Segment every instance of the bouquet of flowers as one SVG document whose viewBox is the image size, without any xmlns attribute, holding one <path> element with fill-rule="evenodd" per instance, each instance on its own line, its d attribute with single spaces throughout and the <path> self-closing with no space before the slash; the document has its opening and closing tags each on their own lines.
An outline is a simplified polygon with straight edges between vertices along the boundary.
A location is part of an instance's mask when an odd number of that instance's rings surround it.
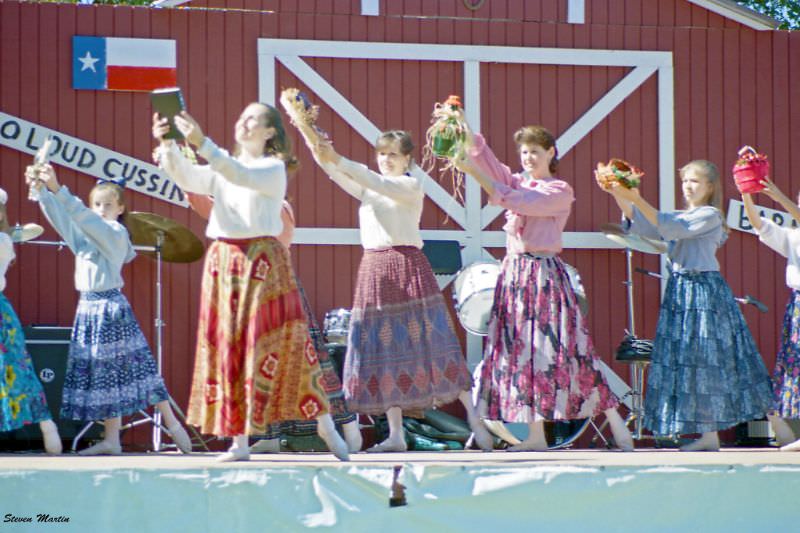
<svg viewBox="0 0 800 533">
<path fill-rule="evenodd" d="M 280 97 L 280 102 L 289 117 L 291 122 L 309 142 L 315 143 L 321 140 L 327 140 L 329 135 L 316 125 L 319 113 L 319 106 L 312 104 L 306 94 L 295 88 L 287 88 L 282 91 Z"/>
<path fill-rule="evenodd" d="M 459 112 L 464 110 L 458 95 L 450 95 L 444 103 L 436 103 L 432 115 L 431 124 L 426 133 L 425 160 L 439 158 L 449 159 L 456 155 L 465 136 L 466 127 L 463 121 L 463 115 Z"/>
<path fill-rule="evenodd" d="M 637 188 L 640 183 L 640 178 L 644 176 L 644 172 L 626 161 L 618 158 L 611 158 L 607 164 L 601 163 L 597 163 L 597 179 L 604 188 L 610 187 L 612 183 L 617 182 L 627 188 Z"/>
<path fill-rule="evenodd" d="M 769 176 L 770 166 L 767 156 L 759 153 L 752 146 L 743 146 L 738 153 L 738 158 L 732 169 L 736 185 L 741 193 L 753 193 L 761 191 L 765 188 L 760 182 Z"/>
</svg>

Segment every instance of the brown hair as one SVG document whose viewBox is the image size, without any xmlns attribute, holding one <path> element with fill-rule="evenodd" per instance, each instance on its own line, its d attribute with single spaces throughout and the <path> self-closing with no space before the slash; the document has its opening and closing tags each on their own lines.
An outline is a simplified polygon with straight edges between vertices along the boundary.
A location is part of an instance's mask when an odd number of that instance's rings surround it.
<svg viewBox="0 0 800 533">
<path fill-rule="evenodd" d="M 389 130 L 381 133 L 378 138 L 375 145 L 376 152 L 385 149 L 397 141 L 402 155 L 408 155 L 412 154 L 414 147 L 411 135 L 408 131 L 400 130 Z M 414 165 L 413 155 L 409 161 L 409 170 L 413 164 Z"/>
<path fill-rule="evenodd" d="M 275 107 L 259 102 L 254 102 L 248 105 L 258 104 L 264 107 L 266 120 L 264 127 L 275 129 L 275 134 L 269 139 L 265 143 L 262 154 L 276 157 L 285 163 L 287 172 L 292 172 L 298 169 L 299 163 L 297 159 L 292 152 L 291 142 L 286 133 L 280 113 Z M 234 155 L 238 155 L 242 149 L 237 143 L 234 149 Z"/>
<path fill-rule="evenodd" d="M 725 213 L 723 205 L 723 196 L 722 185 L 718 168 L 714 163 L 706 160 L 693 160 L 688 163 L 679 169 L 679 174 L 682 179 L 688 171 L 692 170 L 699 175 L 706 178 L 711 187 L 711 192 L 705 200 L 707 205 L 710 205 L 720 211 L 723 221 L 723 228 L 727 233 L 728 227 L 725 218 Z"/>
<path fill-rule="evenodd" d="M 554 136 L 549 130 L 542 126 L 538 125 L 524 126 L 514 133 L 513 138 L 518 147 L 525 144 L 534 144 L 540 146 L 546 150 L 553 148 L 555 153 L 549 164 L 549 170 L 551 174 L 555 174 L 558 166 L 558 154 L 556 146 L 556 140 Z"/>
<path fill-rule="evenodd" d="M 125 208 L 125 209 L 118 219 L 119 223 L 125 224 L 125 216 L 127 213 L 127 206 L 125 200 L 124 191 L 123 187 L 113 181 L 101 180 L 92 188 L 89 194 L 89 199 L 90 205 L 95 194 L 102 192 L 109 191 L 113 192 L 119 204 Z"/>
</svg>

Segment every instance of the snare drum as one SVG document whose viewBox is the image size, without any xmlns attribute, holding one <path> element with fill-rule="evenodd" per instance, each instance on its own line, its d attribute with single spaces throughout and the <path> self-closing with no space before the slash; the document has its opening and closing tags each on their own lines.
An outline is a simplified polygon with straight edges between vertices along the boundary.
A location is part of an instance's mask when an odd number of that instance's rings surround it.
<svg viewBox="0 0 800 533">
<path fill-rule="evenodd" d="M 348 336 L 351 313 L 350 309 L 341 308 L 328 311 L 325 316 L 323 324 L 323 335 L 326 343 L 335 344 L 346 345 Z"/>
<path fill-rule="evenodd" d="M 488 324 L 490 319 L 495 287 L 500 273 L 500 264 L 496 262 L 477 262 L 461 269 L 457 274 L 453 286 L 453 296 L 456 310 L 459 321 L 466 330 L 474 334 L 484 336 L 488 334 Z"/>
</svg>

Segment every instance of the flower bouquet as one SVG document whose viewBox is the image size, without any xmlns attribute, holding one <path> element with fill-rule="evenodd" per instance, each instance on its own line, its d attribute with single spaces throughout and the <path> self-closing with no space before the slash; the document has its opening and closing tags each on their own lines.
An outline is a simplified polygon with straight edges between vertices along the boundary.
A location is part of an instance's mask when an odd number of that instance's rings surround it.
<svg viewBox="0 0 800 533">
<path fill-rule="evenodd" d="M 627 188 L 637 188 L 640 184 L 640 178 L 645 175 L 642 170 L 619 158 L 611 158 L 607 164 L 597 163 L 597 179 L 604 188 L 610 187 L 612 183 L 617 182 Z"/>
<path fill-rule="evenodd" d="M 431 125 L 426 132 L 426 139 L 423 154 L 422 167 L 429 172 L 433 169 L 437 159 L 444 161 L 440 171 L 441 175 L 449 175 L 451 179 L 455 198 L 460 201 L 462 197 L 461 191 L 465 175 L 454 166 L 454 160 L 463 150 L 463 144 L 466 137 L 467 127 L 463 114 L 463 108 L 459 95 L 450 95 L 445 102 L 437 102 L 432 113 Z"/>
<path fill-rule="evenodd" d="M 425 155 L 427 160 L 429 153 L 431 158 L 451 158 L 456 155 L 465 137 L 466 126 L 463 121 L 463 116 L 461 112 L 463 108 L 459 95 L 450 95 L 444 103 L 435 103 L 431 124 L 426 133 Z"/>
<path fill-rule="evenodd" d="M 750 146 L 743 146 L 738 153 L 738 158 L 732 169 L 736 185 L 740 192 L 749 194 L 761 191 L 765 188 L 760 182 L 769 176 L 770 166 L 767 156 L 759 153 L 755 149 Z"/>
<path fill-rule="evenodd" d="M 280 97 L 280 102 L 289 117 L 291 122 L 300 132 L 308 142 L 315 143 L 321 140 L 328 140 L 328 136 L 326 132 L 319 128 L 316 124 L 319 112 L 319 106 L 311 104 L 306 94 L 295 88 L 287 88 L 282 91 Z"/>
</svg>

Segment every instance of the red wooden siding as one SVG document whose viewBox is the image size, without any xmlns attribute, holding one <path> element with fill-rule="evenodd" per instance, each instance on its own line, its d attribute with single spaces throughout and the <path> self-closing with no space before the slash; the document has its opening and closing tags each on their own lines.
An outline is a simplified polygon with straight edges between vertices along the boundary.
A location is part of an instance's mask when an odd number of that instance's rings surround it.
<svg viewBox="0 0 800 533">
<path fill-rule="evenodd" d="M 71 90 L 71 38 L 74 34 L 177 39 L 179 84 L 184 88 L 187 104 L 208 134 L 223 146 L 233 143 L 233 123 L 244 105 L 258 97 L 257 38 L 267 38 L 667 51 L 673 52 L 675 98 L 676 166 L 700 157 L 717 162 L 726 177 L 739 146 L 752 143 L 771 156 L 776 184 L 793 197 L 800 188 L 800 116 L 800 33 L 757 32 L 684 1 L 593 0 L 587 3 L 586 25 L 566 24 L 566 1 L 490 1 L 473 13 L 460 0 L 381 2 L 381 17 L 361 17 L 359 0 L 245 1 L 191 2 L 192 10 L 0 2 L 0 111 L 146 161 L 154 145 L 150 135 L 150 107 L 146 94 Z M 560 134 L 628 72 L 626 68 L 483 64 L 481 68 L 483 131 L 500 158 L 517 167 L 511 132 L 526 123 L 542 123 Z M 452 93 L 463 94 L 462 68 L 459 63 L 306 58 L 307 62 L 380 128 L 410 129 L 418 146 L 417 160 L 434 101 Z M 567 231 L 596 231 L 602 223 L 618 219 L 618 210 L 592 181 L 594 163 L 614 155 L 632 159 L 646 169 L 642 194 L 656 204 L 658 193 L 657 82 L 651 77 L 562 159 L 560 173 L 574 185 L 578 197 Z M 23 245 L 8 275 L 7 294 L 25 324 L 71 324 L 76 300 L 72 253 L 45 246 Z M 748 308 L 744 311 L 769 368 L 773 367 L 781 317 L 788 292 L 783 283 L 784 262 L 750 235 L 733 232 L 720 254 L 724 274 L 737 294 L 751 293 L 771 308 L 767 315 Z M 191 380 L 201 262 L 188 265 L 164 263 L 164 376 L 177 403 L 185 407 Z M 591 305 L 591 331 L 600 354 L 625 379 L 628 368 L 613 362 L 612 354 L 625 328 L 624 256 L 621 251 L 565 250 L 564 258 L 580 269 Z M 291 255 L 320 321 L 328 309 L 350 306 L 360 247 L 295 245 Z M 318 172 L 303 145 L 295 145 L 303 166 L 290 182 L 289 192 L 301 227 L 357 227 L 356 203 Z M 27 201 L 21 173 L 31 157 L 0 146 L 0 183 L 9 193 L 10 220 L 42 223 L 47 229 L 43 239 L 57 238 L 33 203 Z M 127 293 L 147 337 L 154 340 L 155 263 L 141 256 L 125 269 Z M 337 115 L 324 107 L 320 121 L 343 154 L 364 162 L 372 162 L 372 148 Z M 654 333 L 660 295 L 657 281 L 636 277 L 637 331 L 646 336 Z M 191 211 L 130 192 L 129 210 L 155 212 L 177 220 L 203 236 L 205 223 Z M 459 229 L 431 200 L 423 216 L 423 229 Z M 94 180 L 70 170 L 59 169 L 60 180 L 85 199 Z M 279 63 L 276 80 L 279 88 L 304 85 Z M 635 254 L 634 265 L 658 271 L 656 256 Z M 737 195 L 731 179 L 725 178 L 725 200 Z"/>
</svg>

